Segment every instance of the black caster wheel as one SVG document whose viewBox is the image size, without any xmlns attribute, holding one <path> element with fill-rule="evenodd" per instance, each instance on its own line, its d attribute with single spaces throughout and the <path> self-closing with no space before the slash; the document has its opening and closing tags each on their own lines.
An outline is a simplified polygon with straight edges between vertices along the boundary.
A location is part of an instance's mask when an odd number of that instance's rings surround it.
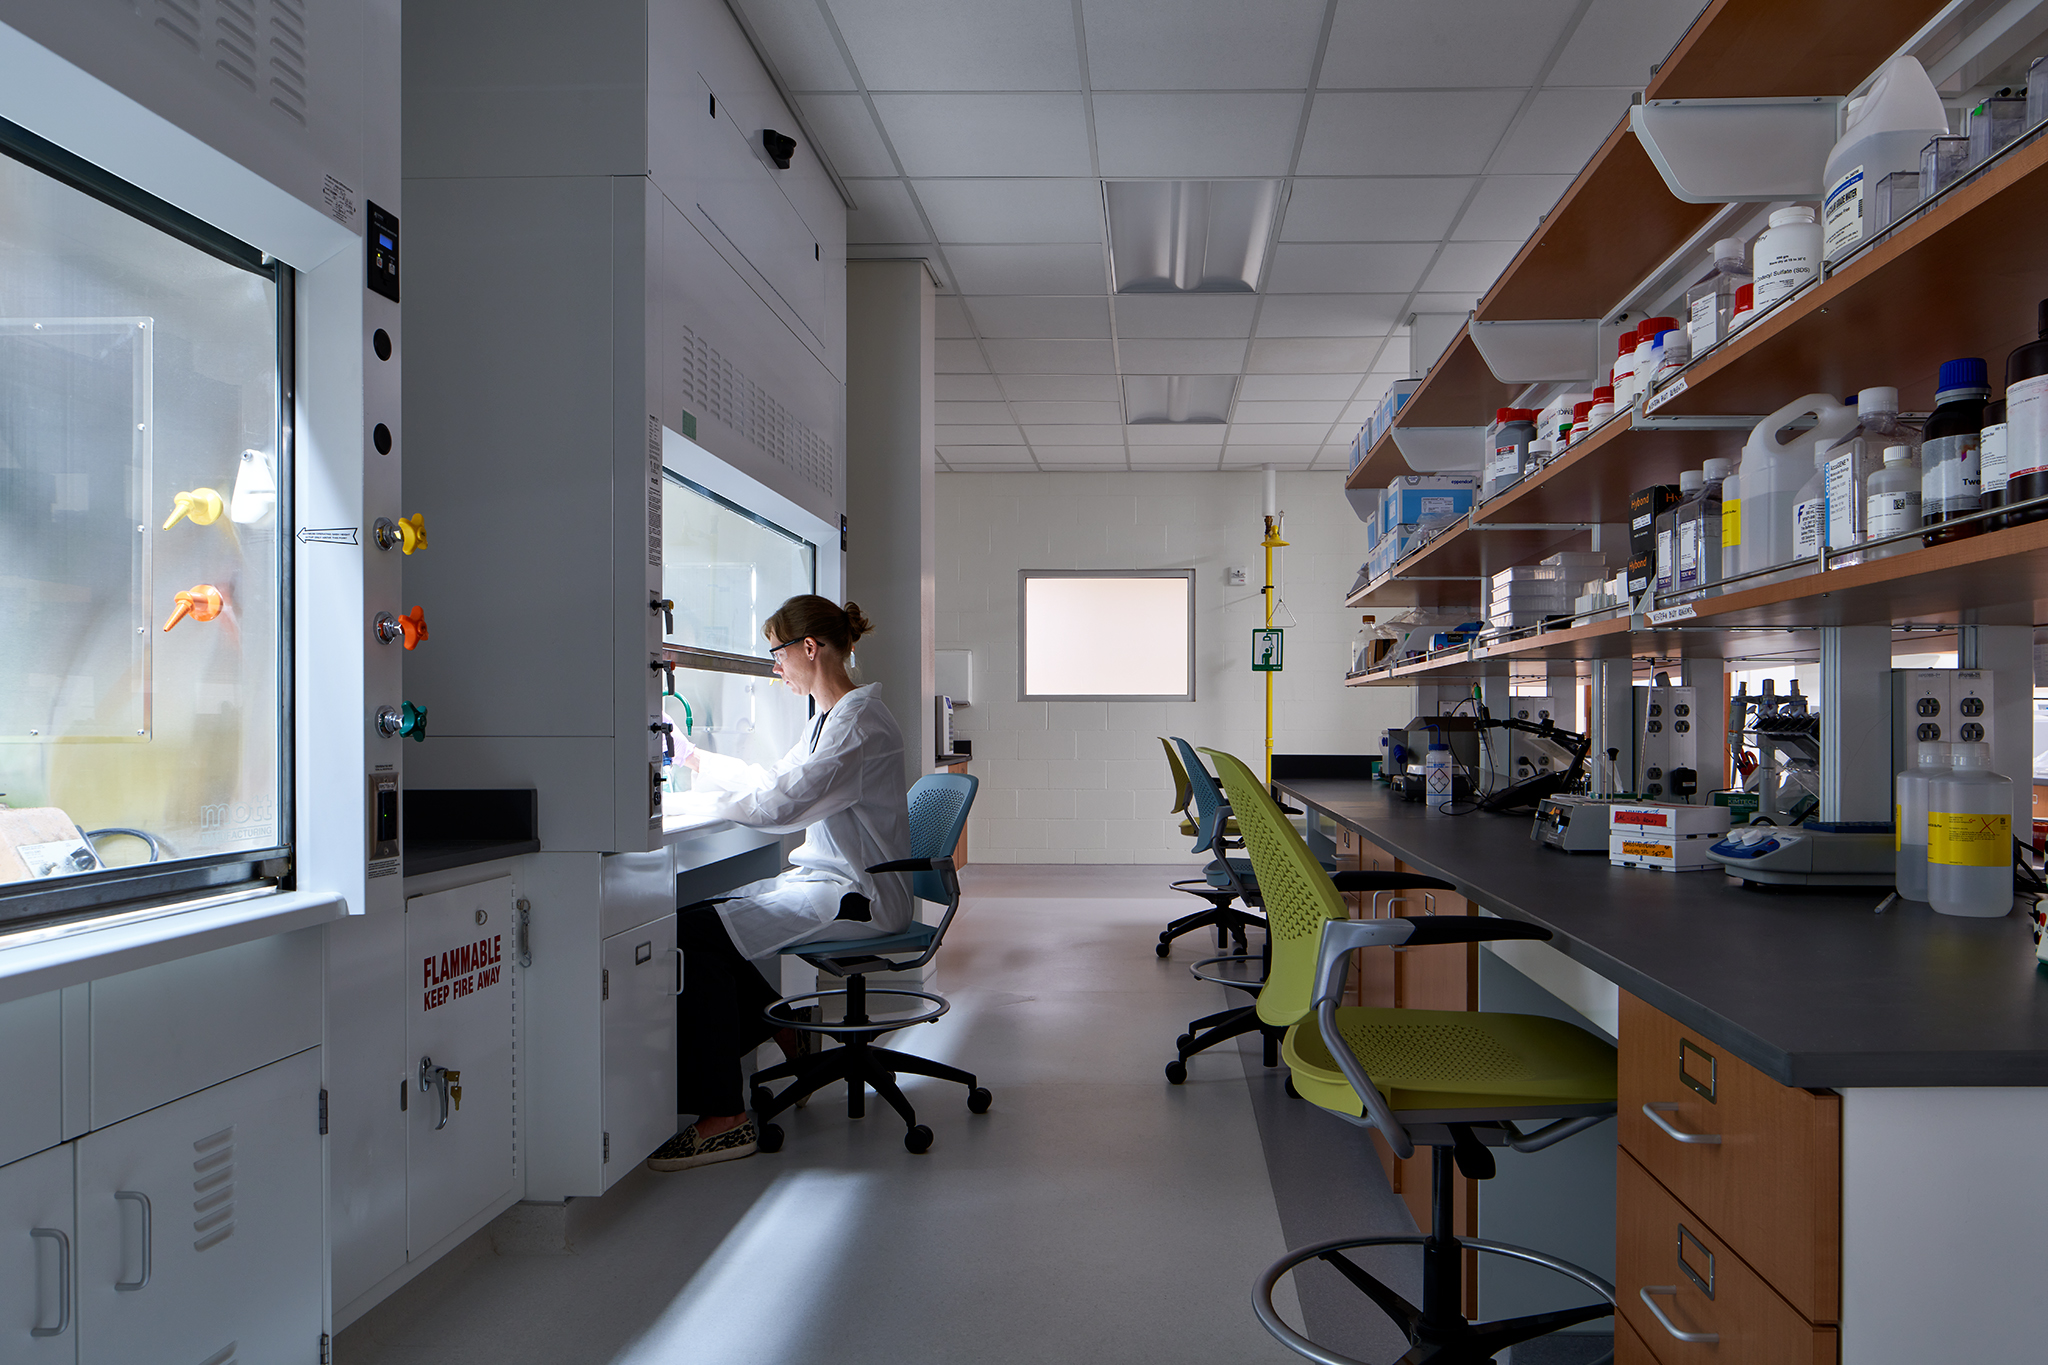
<svg viewBox="0 0 2048 1365">
<path fill-rule="evenodd" d="M 758 1150 L 763 1153 L 775 1153 L 781 1151 L 785 1138 L 784 1131 L 776 1124 L 770 1123 L 761 1126 L 757 1139 Z"/>
<path fill-rule="evenodd" d="M 1171 952 L 1171 944 L 1169 940 L 1162 939 L 1155 947 L 1155 955 L 1162 959 L 1169 957 Z"/>
<path fill-rule="evenodd" d="M 1285 1091 L 1289 1098 L 1297 1099 L 1301 1098 L 1300 1094 L 1290 1076 L 1284 1081 Z"/>
<path fill-rule="evenodd" d="M 934 1136 L 928 1126 L 920 1124 L 907 1129 L 904 1141 L 907 1150 L 914 1154 L 923 1154 L 931 1148 Z"/>
<path fill-rule="evenodd" d="M 968 1099 L 968 1106 L 972 1114 L 984 1114 L 988 1112 L 992 1104 L 993 1095 L 987 1088 L 977 1087 L 970 1092 Z"/>
<path fill-rule="evenodd" d="M 1183 1033 L 1176 1038 L 1175 1042 L 1176 1050 L 1184 1052 L 1193 1040 L 1193 1035 L 1190 1033 Z"/>
<path fill-rule="evenodd" d="M 1166 1065 L 1164 1072 L 1169 1082 L 1175 1085 L 1183 1084 L 1187 1077 L 1187 1070 L 1182 1060 L 1176 1059 Z"/>
<path fill-rule="evenodd" d="M 754 1086 L 750 1095 L 750 1107 L 757 1112 L 764 1110 L 773 1102 L 772 1092 L 765 1086 Z"/>
</svg>

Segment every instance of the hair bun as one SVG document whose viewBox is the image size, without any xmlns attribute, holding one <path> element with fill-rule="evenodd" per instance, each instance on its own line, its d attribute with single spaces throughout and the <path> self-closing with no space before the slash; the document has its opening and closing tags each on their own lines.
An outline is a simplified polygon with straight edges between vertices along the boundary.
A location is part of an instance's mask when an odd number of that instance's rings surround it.
<svg viewBox="0 0 2048 1365">
<path fill-rule="evenodd" d="M 849 601 L 844 605 L 851 640 L 856 642 L 864 635 L 874 630 L 872 624 L 855 602 Z"/>
</svg>

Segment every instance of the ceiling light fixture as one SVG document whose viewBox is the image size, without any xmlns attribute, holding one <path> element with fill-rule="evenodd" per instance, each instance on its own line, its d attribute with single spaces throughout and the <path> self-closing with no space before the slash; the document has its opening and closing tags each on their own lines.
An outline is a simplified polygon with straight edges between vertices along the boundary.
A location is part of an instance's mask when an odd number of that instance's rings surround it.
<svg viewBox="0 0 2048 1365">
<path fill-rule="evenodd" d="M 1280 180 L 1204 181 L 1105 181 L 1105 201 L 1116 293 L 1255 293 L 1282 197 Z"/>
<path fill-rule="evenodd" d="M 1224 424 L 1227 420 L 1237 376 L 1208 374 L 1204 375 L 1127 375 L 1123 377 L 1127 425 L 1175 424 Z"/>
</svg>

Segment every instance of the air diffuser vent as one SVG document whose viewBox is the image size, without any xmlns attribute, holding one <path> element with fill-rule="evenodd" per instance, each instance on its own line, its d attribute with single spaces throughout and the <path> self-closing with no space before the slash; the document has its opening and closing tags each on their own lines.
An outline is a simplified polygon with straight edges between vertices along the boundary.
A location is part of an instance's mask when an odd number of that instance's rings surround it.
<svg viewBox="0 0 2048 1365">
<path fill-rule="evenodd" d="M 750 442 L 784 468 L 829 495 L 836 495 L 835 451 L 832 442 L 814 432 L 763 388 L 747 377 L 703 337 L 686 326 L 681 329 L 681 358 L 676 367 L 680 401 L 700 419 L 716 420 Z"/>
</svg>

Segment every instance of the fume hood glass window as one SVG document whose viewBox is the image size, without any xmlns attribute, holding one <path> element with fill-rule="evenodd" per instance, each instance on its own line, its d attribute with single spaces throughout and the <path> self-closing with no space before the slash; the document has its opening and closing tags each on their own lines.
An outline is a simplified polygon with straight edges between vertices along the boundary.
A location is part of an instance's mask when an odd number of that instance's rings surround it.
<svg viewBox="0 0 2048 1365">
<path fill-rule="evenodd" d="M 84 910 L 137 897 L 242 882 L 287 848 L 285 561 L 279 526 L 287 517 L 282 346 L 287 271 L 9 126 L 0 128 L 0 921 Z"/>
<path fill-rule="evenodd" d="M 666 643 L 691 649 L 769 661 L 763 626 L 786 599 L 815 592 L 817 548 L 805 539 L 672 473 L 663 509 L 663 595 L 674 602 L 674 629 Z"/>
</svg>

